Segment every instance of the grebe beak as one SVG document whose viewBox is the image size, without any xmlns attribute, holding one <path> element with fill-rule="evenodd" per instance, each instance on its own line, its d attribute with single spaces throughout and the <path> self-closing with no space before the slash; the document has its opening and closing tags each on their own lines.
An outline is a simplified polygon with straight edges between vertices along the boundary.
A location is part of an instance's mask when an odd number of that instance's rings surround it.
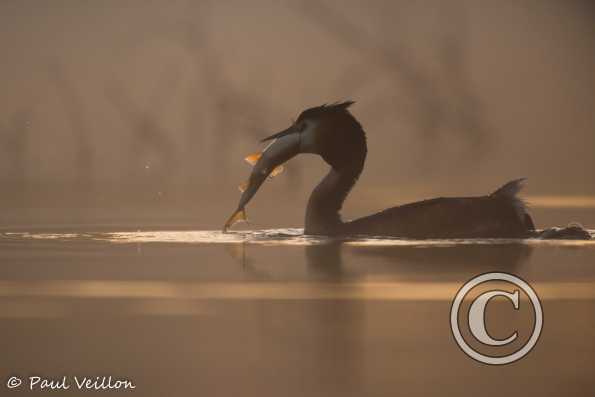
<svg viewBox="0 0 595 397">
<path fill-rule="evenodd" d="M 284 130 L 261 140 L 260 142 L 264 142 L 280 138 L 288 135 L 294 133 L 298 133 L 298 131 L 293 126 L 290 127 Z"/>
</svg>

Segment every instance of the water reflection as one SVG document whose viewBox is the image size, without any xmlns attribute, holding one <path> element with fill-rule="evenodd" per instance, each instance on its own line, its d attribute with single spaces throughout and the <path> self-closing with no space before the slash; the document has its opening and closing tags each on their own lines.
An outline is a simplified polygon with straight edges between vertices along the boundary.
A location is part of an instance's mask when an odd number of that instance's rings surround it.
<svg viewBox="0 0 595 397">
<path fill-rule="evenodd" d="M 311 274 L 316 278 L 320 277 L 325 279 L 329 279 L 337 281 L 343 279 L 344 271 L 342 261 L 342 251 L 344 243 L 341 241 L 331 241 L 320 244 L 314 245 L 309 245 L 305 247 L 305 253 L 306 263 Z"/>
<path fill-rule="evenodd" d="M 356 395 L 363 394 L 364 384 L 362 377 L 365 372 L 365 346 L 366 302 L 354 297 L 365 295 L 359 283 L 344 283 L 345 293 L 354 298 L 343 300 L 331 300 L 328 304 L 320 305 L 312 305 L 311 311 L 316 328 L 315 332 L 319 354 L 318 362 L 328 362 L 328 366 L 323 367 L 322 370 L 333 377 L 332 383 L 344 385 L 345 389 Z M 344 241 L 330 240 L 315 244 L 306 245 L 304 249 L 307 269 L 311 278 L 328 282 L 341 282 L 346 278 L 346 274 L 342 259 L 342 252 L 344 248 Z M 339 366 L 335 360 L 341 360 L 343 364 Z M 336 358 L 329 362 L 328 356 Z"/>
<path fill-rule="evenodd" d="M 351 245 L 343 241 L 330 241 L 326 243 L 305 246 L 305 258 L 311 278 L 338 282 L 358 278 L 358 274 L 347 268 L 343 262 L 343 252 L 348 250 L 350 259 L 368 264 L 365 275 L 368 280 L 375 273 L 377 282 L 383 273 L 390 279 L 397 275 L 399 279 L 414 280 L 436 280 L 445 281 L 464 278 L 467 273 L 472 272 L 477 274 L 492 271 L 500 271 L 518 273 L 531 256 L 534 248 L 525 244 L 487 245 L 431 246 L 421 248 L 417 246 L 381 246 Z"/>
<path fill-rule="evenodd" d="M 505 244 L 501 245 L 464 245 L 453 247 L 431 246 L 423 248 L 403 246 L 369 247 L 361 246 L 354 250 L 356 254 L 365 257 L 371 257 L 382 258 L 391 268 L 392 272 L 398 272 L 401 277 L 406 278 L 414 277 L 419 278 L 429 277 L 443 281 L 471 271 L 477 274 L 492 271 L 518 272 L 523 265 L 531 258 L 534 247 L 524 244 Z"/>
<path fill-rule="evenodd" d="M 529 277 L 533 282 L 552 284 L 545 287 L 554 296 L 576 296 L 577 289 L 561 283 L 592 282 L 595 278 L 591 264 L 595 246 L 594 241 L 482 240 L 410 240 L 379 238 L 334 239 L 302 235 L 301 229 L 278 229 L 250 232 L 223 233 L 216 231 L 157 231 L 86 233 L 0 233 L 0 294 L 7 296 L 37 296 L 106 298 L 146 298 L 188 300 L 229 299 L 302 300 L 447 300 L 459 283 L 479 273 L 494 271 L 505 271 Z"/>
</svg>

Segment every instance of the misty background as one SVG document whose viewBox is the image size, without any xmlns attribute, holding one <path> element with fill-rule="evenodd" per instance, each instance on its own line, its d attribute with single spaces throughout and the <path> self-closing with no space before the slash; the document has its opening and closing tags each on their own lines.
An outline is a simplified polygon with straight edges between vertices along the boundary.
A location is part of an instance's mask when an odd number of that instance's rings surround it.
<svg viewBox="0 0 595 397">
<path fill-rule="evenodd" d="M 0 1 L 0 186 L 0 226 L 87 223 L 141 225 L 183 224 L 201 228 L 219 228 L 238 203 L 238 185 L 248 177 L 251 167 L 242 158 L 262 148 L 258 140 L 288 126 L 304 108 L 345 99 L 357 101 L 351 110 L 363 125 L 368 137 L 368 158 L 364 172 L 344 207 L 345 218 L 360 216 L 394 205 L 435 196 L 478 195 L 489 193 L 512 178 L 529 177 L 525 194 L 539 212 L 556 202 L 552 197 L 574 197 L 578 206 L 592 208 L 595 136 L 595 7 L 588 1 L 224 1 L 21 1 Z M 247 209 L 254 228 L 301 226 L 308 194 L 328 168 L 320 159 L 303 155 L 289 163 L 286 172 L 265 185 Z M 537 225 L 567 219 L 537 217 Z M 588 227 L 595 218 L 592 209 L 582 220 Z"/>
</svg>

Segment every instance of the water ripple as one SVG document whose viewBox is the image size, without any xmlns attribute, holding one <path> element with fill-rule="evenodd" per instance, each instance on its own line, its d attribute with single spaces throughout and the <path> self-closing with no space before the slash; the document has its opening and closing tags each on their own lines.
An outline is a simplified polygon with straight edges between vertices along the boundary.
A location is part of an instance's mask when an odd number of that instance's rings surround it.
<svg viewBox="0 0 595 397">
<path fill-rule="evenodd" d="M 250 244 L 268 246 L 302 246 L 327 244 L 337 242 L 354 246 L 401 246 L 424 247 L 444 247 L 468 245 L 506 245 L 517 244 L 543 246 L 562 246 L 595 247 L 595 240 L 586 241 L 582 240 L 551 240 L 529 239 L 436 239 L 418 240 L 397 238 L 381 236 L 352 236 L 337 238 L 318 236 L 304 235 L 302 228 L 285 228 L 283 229 L 274 229 L 247 231 L 236 231 L 224 233 L 218 230 L 177 231 L 139 231 L 88 233 L 29 233 L 25 232 L 13 233 L 0 233 L 0 239 L 11 240 L 62 240 L 66 241 L 87 240 L 104 241 L 114 243 L 169 243 L 192 244 Z M 591 235 L 595 238 L 595 230 L 590 230 Z"/>
</svg>

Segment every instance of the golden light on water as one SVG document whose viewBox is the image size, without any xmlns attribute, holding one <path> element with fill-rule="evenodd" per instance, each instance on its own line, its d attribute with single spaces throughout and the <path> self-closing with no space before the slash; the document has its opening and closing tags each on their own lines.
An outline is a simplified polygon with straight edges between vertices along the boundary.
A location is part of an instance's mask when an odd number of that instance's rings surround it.
<svg viewBox="0 0 595 397">
<path fill-rule="evenodd" d="M 113 281 L 56 280 L 35 282 L 0 281 L 0 296 L 7 297 L 64 298 L 91 298 L 110 299 L 114 298 L 141 299 L 157 298 L 162 299 L 201 300 L 375 300 L 398 301 L 450 301 L 460 287 L 460 283 L 442 282 L 374 282 L 340 283 L 284 282 L 221 282 L 203 283 L 144 281 Z M 539 282 L 532 285 L 542 299 L 570 300 L 575 299 L 595 299 L 595 282 Z"/>
<path fill-rule="evenodd" d="M 530 246 L 550 246 L 567 247 L 574 246 L 595 247 L 595 239 L 588 240 L 524 239 L 498 238 L 470 239 L 405 239 L 381 236 L 337 238 L 303 235 L 303 229 L 295 228 L 253 230 L 230 232 L 222 232 L 218 230 L 172 230 L 95 233 L 91 232 L 79 233 L 44 233 L 10 232 L 0 233 L 0 237 L 11 239 L 71 241 L 84 240 L 127 244 L 134 243 L 138 244 L 151 243 L 186 244 L 221 244 L 227 246 L 230 253 L 234 256 L 241 256 L 245 245 L 278 246 L 302 246 L 325 245 L 331 243 L 339 243 L 345 246 L 358 247 L 417 247 L 421 248 L 452 247 L 474 245 L 503 245 L 518 244 Z M 595 230 L 589 230 L 593 237 Z"/>
</svg>

